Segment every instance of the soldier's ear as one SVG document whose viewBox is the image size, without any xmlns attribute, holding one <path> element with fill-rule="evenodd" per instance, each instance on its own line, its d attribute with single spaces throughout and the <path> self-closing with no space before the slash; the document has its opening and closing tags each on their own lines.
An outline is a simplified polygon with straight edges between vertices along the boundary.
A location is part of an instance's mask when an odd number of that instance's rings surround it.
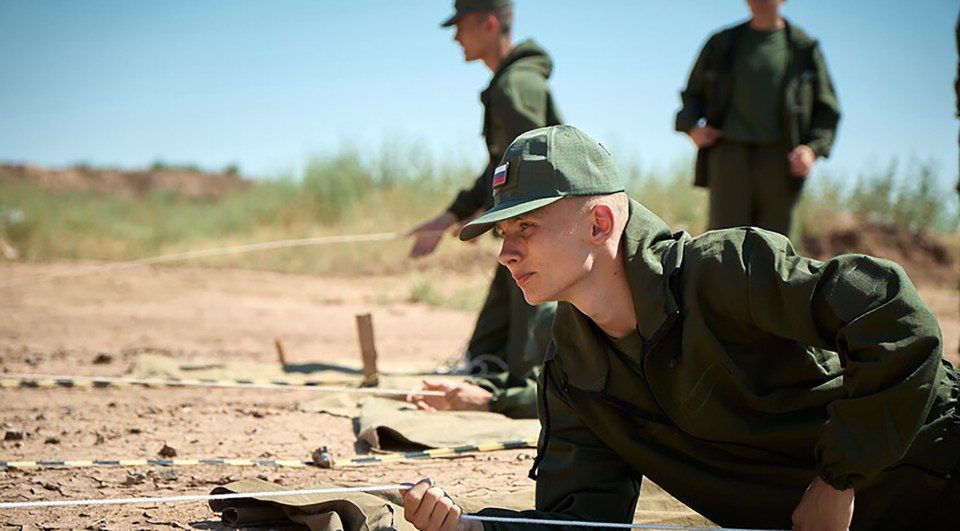
<svg viewBox="0 0 960 531">
<path fill-rule="evenodd" d="M 591 238 L 597 243 L 601 243 L 612 237 L 615 225 L 614 220 L 614 213 L 610 206 L 600 202 L 591 209 Z"/>
<path fill-rule="evenodd" d="M 500 22 L 495 13 L 491 12 L 485 16 L 484 23 L 485 29 L 489 31 L 496 31 L 499 35 L 500 29 Z"/>
</svg>

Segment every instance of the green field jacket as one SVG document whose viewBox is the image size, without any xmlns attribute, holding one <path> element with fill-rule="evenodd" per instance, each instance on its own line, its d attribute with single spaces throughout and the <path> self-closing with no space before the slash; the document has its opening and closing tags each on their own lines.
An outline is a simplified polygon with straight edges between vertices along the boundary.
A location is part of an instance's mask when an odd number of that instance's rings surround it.
<svg viewBox="0 0 960 531">
<path fill-rule="evenodd" d="M 631 521 L 643 477 L 649 478 L 685 504 L 716 523 L 728 527 L 791 528 L 790 516 L 805 490 L 817 474 L 836 488 L 857 488 L 856 525 L 877 527 L 869 502 L 886 489 L 903 489 L 895 499 L 936 494 L 957 466 L 960 447 L 956 415 L 957 374 L 941 357 L 942 341 L 938 324 L 901 268 L 891 262 L 860 255 L 842 255 L 822 263 L 796 255 L 787 237 L 753 227 L 713 231 L 693 239 L 684 233 L 671 234 L 662 221 L 633 200 L 622 245 L 643 349 L 620 355 L 592 321 L 567 302 L 559 305 L 540 383 L 541 443 L 535 463 L 537 511 L 509 512 L 490 508 L 480 514 L 618 522 Z M 487 530 L 520 528 L 509 524 L 485 522 Z M 912 473 L 910 481 L 899 481 L 898 470 Z"/>
<path fill-rule="evenodd" d="M 799 145 L 808 145 L 818 157 L 828 157 L 833 144 L 840 117 L 840 108 L 826 64 L 817 42 L 798 27 L 786 22 L 786 29 L 789 54 L 781 108 L 784 140 L 789 143 L 791 149 Z M 743 23 L 718 32 L 709 38 L 691 71 L 687 86 L 681 94 L 682 106 L 676 115 L 675 126 L 677 131 L 685 133 L 702 120 L 712 126 L 722 130 L 731 97 L 733 64 L 736 46 L 748 23 Z M 698 150 L 695 181 L 696 186 L 709 186 L 706 162 L 707 148 Z"/>
<path fill-rule="evenodd" d="M 537 418 L 537 384 L 540 371 L 539 365 L 525 375 L 519 375 L 508 372 L 503 372 L 485 376 L 467 378 L 468 382 L 490 391 L 493 395 L 489 407 L 490 412 L 499 413 L 511 418 Z"/>
<path fill-rule="evenodd" d="M 483 135 L 487 146 L 489 157 L 488 165 L 475 181 L 471 188 L 462 190 L 448 208 L 460 220 L 467 218 L 481 209 L 485 210 L 492 206 L 492 174 L 509 144 L 520 134 L 540 127 L 559 124 L 561 119 L 552 99 L 547 83 L 553 68 L 551 59 L 543 49 L 532 40 L 527 40 L 518 44 L 504 60 L 480 97 L 484 107 Z"/>
</svg>

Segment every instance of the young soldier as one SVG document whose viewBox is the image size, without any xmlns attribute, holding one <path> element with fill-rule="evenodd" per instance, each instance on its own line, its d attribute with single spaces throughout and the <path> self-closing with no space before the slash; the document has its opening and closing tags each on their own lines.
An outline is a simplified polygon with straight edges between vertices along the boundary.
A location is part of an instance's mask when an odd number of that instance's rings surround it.
<svg viewBox="0 0 960 531">
<path fill-rule="evenodd" d="M 575 128 L 559 126 L 535 130 L 518 137 L 503 157 L 507 178 L 494 189 L 495 207 L 463 228 L 460 238 L 471 239 L 494 227 L 504 240 L 499 257 L 531 303 L 559 300 L 551 344 L 544 363 L 539 386 L 541 441 L 531 474 L 536 478 L 536 510 L 519 513 L 487 508 L 478 516 L 512 516 L 571 520 L 570 530 L 580 521 L 630 522 L 644 476 L 713 522 L 727 527 L 817 529 L 942 529 L 956 524 L 955 508 L 960 501 L 960 424 L 958 374 L 941 356 L 942 340 L 936 320 L 898 264 L 862 255 L 844 255 L 822 262 L 798 256 L 785 236 L 754 227 L 712 231 L 695 238 L 675 232 L 638 202 L 628 199 L 614 162 L 604 148 Z M 481 521 L 461 519 L 460 509 L 437 487 L 425 481 L 404 492 L 406 519 L 424 531 L 480 530 Z M 486 530 L 530 529 L 517 523 L 485 521 Z"/>
<path fill-rule="evenodd" d="M 827 157 L 830 153 L 840 116 L 839 106 L 825 62 L 817 43 L 800 28 L 783 19 L 779 11 L 785 0 L 746 0 L 752 16 L 749 21 L 724 30 L 710 37 L 693 68 L 686 88 L 681 95 L 683 105 L 676 117 L 676 130 L 688 134 L 698 149 L 695 185 L 710 188 L 709 229 L 753 225 L 789 235 L 793 209 L 799 197 L 801 188 L 817 157 Z"/>
<path fill-rule="evenodd" d="M 481 60 L 494 75 L 480 98 L 484 106 L 483 132 L 489 155 L 489 163 L 470 188 L 461 191 L 446 211 L 410 231 L 417 238 L 410 255 L 415 258 L 427 255 L 434 251 L 446 229 L 478 214 L 492 205 L 491 187 L 494 166 L 512 140 L 521 133 L 540 127 L 561 123 L 547 84 L 552 68 L 552 61 L 545 51 L 530 39 L 514 45 L 511 38 L 512 0 L 455 0 L 455 12 L 442 26 L 456 26 L 455 40 L 462 46 L 465 62 Z M 502 406 L 517 407 L 535 410 L 535 385 L 524 381 L 523 375 L 541 363 L 543 351 L 528 357 L 526 348 L 533 323 L 552 323 L 553 303 L 536 308 L 527 304 L 505 268 L 498 267 L 467 348 L 467 358 L 476 366 L 486 359 L 486 373 L 504 371 L 513 375 L 501 374 L 485 383 L 494 389 L 506 378 L 525 387 L 526 391 L 514 392 L 510 401 L 494 400 L 494 410 L 502 411 Z"/>
</svg>

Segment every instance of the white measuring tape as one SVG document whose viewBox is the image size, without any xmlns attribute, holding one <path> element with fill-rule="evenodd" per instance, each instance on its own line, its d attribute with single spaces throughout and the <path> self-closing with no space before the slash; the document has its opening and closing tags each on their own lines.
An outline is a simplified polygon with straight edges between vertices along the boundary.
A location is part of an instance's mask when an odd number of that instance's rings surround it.
<svg viewBox="0 0 960 531">
<path fill-rule="evenodd" d="M 713 527 L 669 525 L 620 523 L 608 522 L 600 522 L 569 520 L 505 517 L 483 516 L 464 514 L 460 519 L 469 520 L 523 524 L 568 526 L 602 528 L 635 529 L 666 530 L 701 531 L 781 531 L 779 530 L 767 530 Z"/>
<path fill-rule="evenodd" d="M 114 263 L 101 266 L 82 268 L 60 273 L 23 277 L 0 285 L 0 289 L 10 287 L 43 282 L 58 279 L 112 271 L 147 265 L 191 259 L 291 247 L 344 243 L 391 240 L 406 236 L 401 233 L 374 233 L 368 234 L 319 237 L 276 241 L 186 252 Z"/>
</svg>

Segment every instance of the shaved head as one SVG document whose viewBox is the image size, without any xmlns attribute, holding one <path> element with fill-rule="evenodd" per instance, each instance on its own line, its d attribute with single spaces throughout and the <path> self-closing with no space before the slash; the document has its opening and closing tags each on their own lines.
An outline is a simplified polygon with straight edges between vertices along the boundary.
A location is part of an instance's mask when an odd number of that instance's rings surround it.
<svg viewBox="0 0 960 531">
<path fill-rule="evenodd" d="M 580 208 L 581 212 L 588 212 L 598 205 L 607 205 L 613 213 L 614 217 L 614 234 L 618 240 L 625 227 L 629 214 L 629 198 L 625 192 L 618 192 L 618 193 L 599 195 L 585 196 L 577 198 L 580 202 Z"/>
</svg>

